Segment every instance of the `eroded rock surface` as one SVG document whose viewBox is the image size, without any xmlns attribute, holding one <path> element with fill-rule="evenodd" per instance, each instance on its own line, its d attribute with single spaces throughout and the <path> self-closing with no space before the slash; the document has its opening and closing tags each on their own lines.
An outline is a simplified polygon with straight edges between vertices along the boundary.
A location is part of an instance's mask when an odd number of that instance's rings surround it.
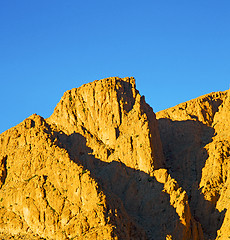
<svg viewBox="0 0 230 240">
<path fill-rule="evenodd" d="M 87 145 L 93 150 L 93 154 L 101 160 L 107 162 L 116 161 L 124 163 L 128 167 L 151 174 L 153 170 L 163 166 L 163 159 L 162 148 L 155 116 L 150 106 L 145 101 L 138 92 L 135 87 L 135 82 L 134 78 L 126 78 L 122 79 L 114 77 L 86 84 L 79 88 L 68 91 L 67 90 L 55 109 L 51 117 L 46 120 L 51 124 L 54 124 L 68 135 L 75 133 L 81 134 L 87 140 Z"/>
<path fill-rule="evenodd" d="M 4 132 L 0 136 L 0 238 L 7 239 L 119 239 L 140 239 L 159 240 L 164 239 L 189 240 L 220 237 L 226 240 L 229 226 L 228 217 L 229 176 L 228 163 L 229 135 L 227 134 L 229 121 L 229 98 L 226 92 L 209 95 L 157 114 L 158 120 L 150 107 L 136 89 L 134 78 L 119 78 L 115 77 L 92 82 L 66 92 L 56 107 L 53 114 L 47 119 L 34 114 L 15 127 Z M 209 227 L 215 223 L 216 228 Z"/>
<path fill-rule="evenodd" d="M 230 94 L 228 90 L 224 92 L 212 93 L 165 110 L 156 114 L 158 119 L 160 132 L 166 161 L 166 166 L 169 170 L 169 172 L 179 183 L 186 191 L 189 197 L 189 203 L 193 214 L 196 220 L 200 222 L 206 239 L 226 239 L 230 238 L 230 230 L 229 205 L 230 201 L 229 196 L 230 191 L 229 176 L 230 164 L 229 166 L 230 146 L 230 133 L 229 129 L 230 125 Z"/>
</svg>

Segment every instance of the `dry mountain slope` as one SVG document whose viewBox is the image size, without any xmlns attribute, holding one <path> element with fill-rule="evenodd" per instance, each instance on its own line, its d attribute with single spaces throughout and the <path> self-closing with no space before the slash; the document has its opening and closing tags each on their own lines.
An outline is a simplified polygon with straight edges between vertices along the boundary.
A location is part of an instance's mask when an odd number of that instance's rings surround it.
<svg viewBox="0 0 230 240">
<path fill-rule="evenodd" d="M 65 92 L 53 113 L 48 119 L 33 115 L 15 127 L 0 135 L 0 236 L 5 239 L 44 239 L 150 239 L 203 240 L 203 230 L 206 238 L 214 239 L 219 228 L 218 235 L 226 238 L 229 224 L 227 207 L 228 201 L 228 173 L 227 156 L 229 136 L 222 125 L 228 121 L 229 107 L 227 93 L 214 94 L 210 101 L 194 102 L 192 109 L 199 105 L 201 109 L 187 114 L 188 106 L 178 110 L 176 106 L 172 114 L 170 109 L 158 114 L 159 121 L 150 107 L 136 89 L 134 78 L 119 78 L 115 77 L 99 80 Z M 217 161 L 211 154 L 216 145 L 210 145 L 215 130 L 216 143 L 223 146 Z M 214 171 L 203 171 L 207 168 L 213 170 L 215 166 L 219 166 L 219 175 Z M 210 224 L 216 225 L 215 229 L 210 228 Z"/>
<path fill-rule="evenodd" d="M 1 203 L 0 212 L 0 228 L 2 233 L 16 235 L 20 233 L 32 239 L 40 239 L 40 237 L 51 239 L 126 239 L 126 237 L 136 239 L 145 239 L 145 235 L 142 230 L 133 224 L 126 212 L 120 200 L 115 196 L 112 198 L 107 198 L 89 172 L 70 158 L 68 153 L 59 139 L 65 138 L 64 133 L 55 131 L 55 129 L 51 128 L 41 116 L 33 115 L 14 128 L 7 131 L 1 135 L 1 156 L 2 168 L 4 173 L 2 179 L 2 187 L 0 191 L 0 199 Z"/>
<path fill-rule="evenodd" d="M 160 112 L 156 114 L 158 119 L 160 133 L 164 152 L 166 159 L 166 166 L 170 173 L 186 191 L 189 197 L 189 202 L 194 218 L 201 223 L 206 239 L 226 239 L 230 238 L 230 217 L 229 213 L 230 193 L 230 166 L 229 162 L 230 148 L 230 91 L 211 93 L 198 98 L 178 105 L 174 107 Z"/>
</svg>

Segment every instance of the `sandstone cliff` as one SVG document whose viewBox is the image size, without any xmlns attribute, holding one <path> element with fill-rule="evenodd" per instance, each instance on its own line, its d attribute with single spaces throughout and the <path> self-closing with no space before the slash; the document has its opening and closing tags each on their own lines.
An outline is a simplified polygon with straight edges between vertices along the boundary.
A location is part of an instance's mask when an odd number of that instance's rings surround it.
<svg viewBox="0 0 230 240">
<path fill-rule="evenodd" d="M 13 128 L 8 130 L 0 135 L 0 236 L 4 239 L 133 239 L 174 239 L 178 240 L 213 239 L 217 236 L 225 240 L 229 235 L 228 206 L 229 186 L 228 182 L 229 134 L 227 134 L 229 122 L 229 99 L 227 92 L 211 94 L 164 111 L 157 114 L 159 121 L 150 107 L 136 89 L 134 78 L 119 78 L 115 77 L 92 82 L 66 92 L 49 118 L 45 119 L 35 114 Z"/>
</svg>

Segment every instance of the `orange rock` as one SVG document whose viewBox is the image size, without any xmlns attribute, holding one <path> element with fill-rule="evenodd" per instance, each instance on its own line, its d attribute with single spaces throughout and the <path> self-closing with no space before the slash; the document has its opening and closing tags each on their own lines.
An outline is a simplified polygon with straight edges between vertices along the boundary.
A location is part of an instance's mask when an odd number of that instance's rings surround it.
<svg viewBox="0 0 230 240">
<path fill-rule="evenodd" d="M 169 239 L 185 240 L 222 239 L 227 239 L 229 235 L 229 197 L 230 192 L 229 183 L 229 97 L 227 92 L 209 94 L 155 114 L 136 89 L 134 78 L 122 78 L 114 77 L 92 82 L 66 92 L 49 118 L 45 119 L 35 114 L 0 135 L 0 237 L 4 239 L 99 239 Z"/>
<path fill-rule="evenodd" d="M 101 160 L 107 162 L 115 161 L 124 163 L 128 167 L 143 171 L 150 174 L 156 168 L 162 167 L 164 159 L 156 119 L 151 107 L 145 102 L 144 97 L 141 97 L 135 87 L 135 82 L 134 78 L 126 78 L 122 79 L 115 77 L 97 81 L 84 85 L 77 89 L 73 89 L 66 92 L 52 114 L 47 120 L 50 124 L 54 124 L 61 130 L 67 134 L 80 133 L 86 140 L 86 144 L 93 150 L 93 154 Z"/>
<path fill-rule="evenodd" d="M 166 159 L 166 165 L 170 173 L 188 193 L 190 207 L 196 220 L 200 221 L 206 239 L 227 239 L 230 235 L 230 224 L 228 216 L 229 208 L 229 196 L 230 190 L 229 177 L 230 167 L 229 169 L 230 143 L 230 91 L 211 93 L 198 98 L 165 110 L 156 114 L 158 119 L 161 138 Z"/>
</svg>

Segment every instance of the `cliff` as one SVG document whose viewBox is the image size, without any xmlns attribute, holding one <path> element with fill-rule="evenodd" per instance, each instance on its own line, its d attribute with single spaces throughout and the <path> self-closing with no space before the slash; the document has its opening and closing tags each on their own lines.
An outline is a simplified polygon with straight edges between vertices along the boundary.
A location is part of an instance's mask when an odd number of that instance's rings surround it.
<svg viewBox="0 0 230 240">
<path fill-rule="evenodd" d="M 201 225 L 206 239 L 226 239 L 230 238 L 229 206 L 229 191 L 230 187 L 229 182 L 230 133 L 229 129 L 230 125 L 230 94 L 228 90 L 224 92 L 220 92 L 208 94 L 198 98 L 178 105 L 174 107 L 160 112 L 156 114 L 158 119 L 160 133 L 166 160 L 166 167 L 170 173 L 188 193 L 190 207 L 195 218 Z"/>
<path fill-rule="evenodd" d="M 227 92 L 210 94 L 155 114 L 135 87 L 135 78 L 122 78 L 115 77 L 95 81 L 65 92 L 51 116 L 45 119 L 35 114 L 0 135 L 0 236 L 4 239 L 145 239 L 174 239 L 178 240 L 227 238 L 230 234 L 228 205 L 229 187 L 228 181 L 229 137 L 229 97 Z"/>
</svg>

